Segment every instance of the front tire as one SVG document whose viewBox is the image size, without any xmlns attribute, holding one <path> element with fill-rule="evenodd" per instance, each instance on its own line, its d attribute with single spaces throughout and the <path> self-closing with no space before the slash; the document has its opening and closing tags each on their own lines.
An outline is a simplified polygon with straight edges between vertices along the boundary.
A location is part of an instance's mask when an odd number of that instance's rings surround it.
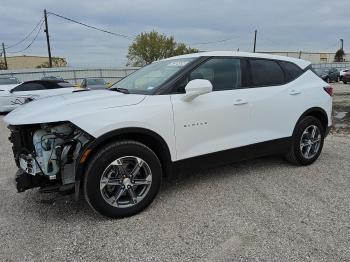
<svg viewBox="0 0 350 262">
<path fill-rule="evenodd" d="M 132 140 L 126 140 L 109 144 L 98 151 L 89 162 L 84 180 L 84 191 L 86 200 L 93 209 L 102 215 L 113 218 L 118 218 L 131 216 L 140 212 L 148 206 L 153 200 L 157 194 L 160 188 L 162 175 L 161 163 L 155 153 L 149 148 L 143 144 Z"/>
<path fill-rule="evenodd" d="M 322 150 L 324 141 L 325 133 L 324 128 L 321 123 L 317 118 L 311 116 L 307 116 L 300 120 L 295 128 L 292 138 L 292 144 L 291 149 L 288 153 L 286 157 L 288 161 L 294 164 L 299 165 L 309 165 L 316 161 L 320 154 Z"/>
</svg>

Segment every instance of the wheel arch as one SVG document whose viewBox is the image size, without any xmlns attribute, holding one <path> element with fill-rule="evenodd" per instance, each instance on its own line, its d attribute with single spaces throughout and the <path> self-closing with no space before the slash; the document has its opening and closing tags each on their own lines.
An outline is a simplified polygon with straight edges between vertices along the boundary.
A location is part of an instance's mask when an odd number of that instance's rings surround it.
<svg viewBox="0 0 350 262">
<path fill-rule="evenodd" d="M 296 123 L 294 130 L 298 124 L 304 117 L 308 116 L 312 116 L 318 119 L 321 123 L 323 127 L 325 132 L 327 131 L 328 127 L 328 116 L 325 110 L 319 107 L 314 107 L 307 110 L 301 115 Z"/>
<path fill-rule="evenodd" d="M 84 174 L 87 164 L 91 158 L 93 154 L 103 146 L 113 141 L 127 139 L 134 140 L 144 144 L 152 150 L 158 157 L 161 162 L 162 166 L 163 176 L 169 176 L 172 170 L 171 167 L 171 155 L 169 147 L 165 140 L 161 136 L 155 132 L 148 129 L 132 127 L 133 128 L 123 128 L 111 131 L 97 138 L 87 145 L 81 152 L 77 159 L 77 163 L 75 169 L 75 181 L 80 181 Z M 83 155 L 87 152 L 87 158 Z"/>
</svg>

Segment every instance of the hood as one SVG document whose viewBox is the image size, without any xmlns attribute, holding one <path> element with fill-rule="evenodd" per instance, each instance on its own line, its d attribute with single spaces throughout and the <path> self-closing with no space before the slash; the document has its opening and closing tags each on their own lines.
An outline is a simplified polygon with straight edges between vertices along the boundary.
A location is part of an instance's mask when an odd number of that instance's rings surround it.
<svg viewBox="0 0 350 262">
<path fill-rule="evenodd" d="M 88 115 L 97 111 L 105 110 L 111 108 L 135 105 L 141 102 L 145 97 L 145 95 L 129 94 L 125 94 L 114 91 L 104 90 L 98 90 L 94 91 L 88 91 L 76 92 L 62 95 L 58 95 L 33 101 L 24 105 L 20 106 L 5 117 L 4 120 L 7 124 L 14 125 L 45 123 L 64 121 L 69 121 L 80 116 Z"/>
</svg>

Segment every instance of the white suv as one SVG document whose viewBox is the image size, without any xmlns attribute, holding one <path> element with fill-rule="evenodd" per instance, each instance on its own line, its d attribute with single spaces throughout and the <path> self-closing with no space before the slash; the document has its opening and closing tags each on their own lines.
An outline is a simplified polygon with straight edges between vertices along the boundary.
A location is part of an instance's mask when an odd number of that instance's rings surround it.
<svg viewBox="0 0 350 262">
<path fill-rule="evenodd" d="M 221 52 L 198 53 L 161 60 L 144 67 L 115 84 L 110 90 L 88 91 L 57 96 L 28 103 L 20 107 L 5 117 L 11 131 L 11 138 L 16 162 L 19 168 L 16 178 L 18 192 L 35 187 L 41 187 L 41 191 L 73 191 L 78 198 L 81 188 L 90 206 L 103 215 L 111 217 L 123 217 L 138 213 L 150 204 L 160 188 L 162 177 L 168 176 L 182 168 L 201 168 L 271 154 L 282 154 L 295 164 L 308 165 L 315 161 L 321 153 L 324 139 L 331 125 L 332 89 L 312 71 L 309 62 L 297 59 L 253 53 Z"/>
</svg>

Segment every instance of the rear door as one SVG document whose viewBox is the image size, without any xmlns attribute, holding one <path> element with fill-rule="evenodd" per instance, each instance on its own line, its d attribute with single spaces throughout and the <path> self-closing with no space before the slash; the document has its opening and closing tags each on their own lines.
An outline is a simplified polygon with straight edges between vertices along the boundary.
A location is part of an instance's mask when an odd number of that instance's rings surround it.
<svg viewBox="0 0 350 262">
<path fill-rule="evenodd" d="M 251 97 L 252 114 L 251 131 L 255 143 L 268 141 L 291 136 L 295 125 L 295 120 L 300 114 L 301 107 L 299 106 L 302 90 L 298 88 L 298 84 L 294 80 L 300 76 L 303 72 L 299 67 L 292 63 L 266 59 L 250 58 L 249 61 L 251 72 L 251 88 L 254 92 L 254 96 Z"/>
</svg>

